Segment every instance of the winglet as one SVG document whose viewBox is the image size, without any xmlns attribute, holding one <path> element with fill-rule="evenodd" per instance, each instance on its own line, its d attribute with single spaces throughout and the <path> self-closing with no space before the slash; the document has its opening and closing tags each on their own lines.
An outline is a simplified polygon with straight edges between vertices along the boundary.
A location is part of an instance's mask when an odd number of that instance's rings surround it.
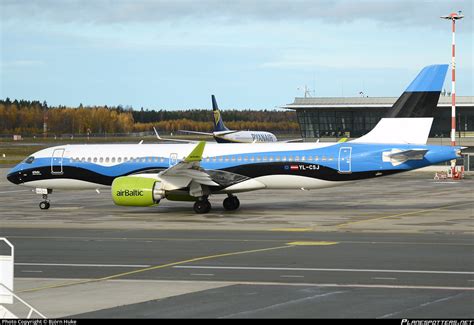
<svg viewBox="0 0 474 325">
<path fill-rule="evenodd" d="M 158 140 L 162 140 L 158 133 L 158 132 L 154 126 L 153 129 Z"/>
<path fill-rule="evenodd" d="M 198 162 L 202 160 L 202 156 L 206 143 L 205 141 L 200 141 L 193 150 L 184 160 L 186 162 Z"/>
</svg>

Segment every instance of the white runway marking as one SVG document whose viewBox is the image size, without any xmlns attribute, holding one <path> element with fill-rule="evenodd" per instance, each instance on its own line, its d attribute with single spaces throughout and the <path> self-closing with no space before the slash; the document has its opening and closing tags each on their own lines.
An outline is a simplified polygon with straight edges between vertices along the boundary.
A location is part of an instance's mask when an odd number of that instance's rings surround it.
<svg viewBox="0 0 474 325">
<path fill-rule="evenodd" d="M 101 264 L 68 264 L 46 263 L 15 263 L 15 265 L 20 266 L 48 266 L 69 267 L 113 267 L 134 268 L 141 268 L 150 267 L 150 265 L 123 265 Z"/>
<path fill-rule="evenodd" d="M 346 291 L 335 291 L 337 292 L 332 292 L 321 294 L 313 295 L 313 296 L 296 299 L 276 304 L 270 305 L 265 307 L 252 310 L 244 311 L 224 316 L 219 318 L 241 317 L 243 315 L 250 315 L 255 314 L 261 312 L 275 310 L 282 308 L 292 308 L 290 307 L 299 304 L 309 302 L 313 300 L 343 293 Z"/>
<path fill-rule="evenodd" d="M 227 267 L 221 266 L 192 266 L 180 265 L 173 268 L 199 269 L 232 270 L 251 270 L 274 271 L 304 271 L 327 272 L 361 272 L 384 273 L 406 273 L 429 274 L 441 274 L 464 275 L 473 275 L 474 272 L 462 271 L 444 271 L 422 270 L 400 270 L 378 269 L 351 269 L 329 268 L 295 268 L 273 267 L 247 267 L 231 266 Z"/>
</svg>

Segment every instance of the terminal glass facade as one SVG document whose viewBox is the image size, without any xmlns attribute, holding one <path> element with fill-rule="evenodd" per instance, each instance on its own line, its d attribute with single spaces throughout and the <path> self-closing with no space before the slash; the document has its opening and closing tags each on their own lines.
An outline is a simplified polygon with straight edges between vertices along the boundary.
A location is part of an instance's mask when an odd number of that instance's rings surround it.
<svg viewBox="0 0 474 325">
<path fill-rule="evenodd" d="M 296 110 L 301 132 L 302 138 L 339 137 L 359 137 L 369 132 L 386 113 L 387 108 L 302 108 Z M 430 137 L 449 137 L 451 126 L 451 108 L 444 108 L 438 108 L 435 112 L 433 126 L 431 130 Z M 458 136 L 466 137 L 474 137 L 474 110 L 467 107 L 457 107 L 457 128 Z"/>
</svg>

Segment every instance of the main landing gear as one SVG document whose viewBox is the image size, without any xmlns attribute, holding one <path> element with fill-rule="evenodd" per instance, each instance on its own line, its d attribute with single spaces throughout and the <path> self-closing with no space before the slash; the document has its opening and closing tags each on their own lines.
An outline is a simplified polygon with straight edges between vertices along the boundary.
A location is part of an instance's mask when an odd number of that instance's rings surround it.
<svg viewBox="0 0 474 325">
<path fill-rule="evenodd" d="M 203 198 L 199 198 L 194 204 L 194 211 L 199 214 L 203 214 L 208 213 L 211 209 L 211 205 L 207 197 L 201 197 Z"/>
<path fill-rule="evenodd" d="M 204 214 L 210 212 L 211 208 L 211 205 L 207 197 L 200 197 L 199 200 L 194 203 L 194 211 L 199 214 Z M 240 202 L 239 200 L 236 196 L 230 195 L 223 201 L 223 206 L 225 210 L 229 211 L 233 211 L 238 209 L 240 206 Z"/>
<path fill-rule="evenodd" d="M 240 201 L 239 200 L 236 196 L 230 195 L 223 201 L 223 208 L 224 206 L 225 210 L 232 211 L 238 209 L 240 205 Z"/>
</svg>

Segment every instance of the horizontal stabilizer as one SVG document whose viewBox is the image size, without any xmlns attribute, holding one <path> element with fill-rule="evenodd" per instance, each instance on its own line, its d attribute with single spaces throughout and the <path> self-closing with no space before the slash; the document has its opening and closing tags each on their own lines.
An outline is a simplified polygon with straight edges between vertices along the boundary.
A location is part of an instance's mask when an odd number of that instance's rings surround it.
<svg viewBox="0 0 474 325">
<path fill-rule="evenodd" d="M 397 149 L 393 149 L 387 152 L 383 152 L 383 156 L 382 160 L 385 162 L 390 162 L 394 167 L 410 160 L 422 160 L 428 151 L 427 149 L 415 149 L 403 150 Z"/>
<path fill-rule="evenodd" d="M 400 151 L 402 152 L 397 152 L 389 154 L 389 157 L 392 158 L 400 159 L 400 158 L 408 160 L 412 160 L 421 159 L 425 156 L 428 151 L 427 149 L 409 149 L 411 150 Z"/>
<path fill-rule="evenodd" d="M 426 144 L 433 120 L 433 118 L 382 118 L 379 122 L 370 132 L 363 136 L 349 142 L 358 143 L 399 144 Z"/>
</svg>

